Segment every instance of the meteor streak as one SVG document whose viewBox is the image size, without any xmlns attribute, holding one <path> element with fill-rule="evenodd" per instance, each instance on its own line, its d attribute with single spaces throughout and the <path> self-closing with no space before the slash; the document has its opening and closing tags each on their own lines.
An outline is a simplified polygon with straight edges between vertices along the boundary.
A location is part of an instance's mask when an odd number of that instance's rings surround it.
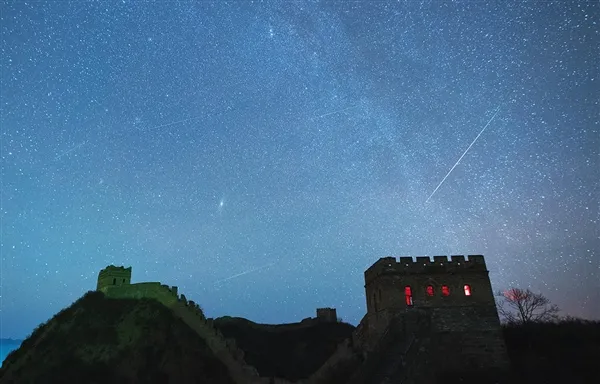
<svg viewBox="0 0 600 384">
<path fill-rule="evenodd" d="M 219 280 L 214 283 L 216 285 L 247 274 L 261 270 L 274 265 L 276 263 L 270 263 L 265 265 L 239 273 L 229 277 Z"/>
<path fill-rule="evenodd" d="M 315 117 L 315 119 L 320 119 L 327 116 L 339 113 L 352 109 L 356 108 L 360 105 L 357 105 L 349 107 L 339 110 L 338 110 L 331 112 L 326 113 Z"/>
<path fill-rule="evenodd" d="M 454 165 L 445 176 L 438 185 L 424 203 L 427 203 L 440 187 L 466 154 L 493 120 L 499 111 L 501 105 L 498 105 L 495 112 L 491 118 L 467 148 Z"/>
<path fill-rule="evenodd" d="M 151 127 L 146 129 L 141 130 L 145 132 L 155 130 L 159 128 L 162 128 L 182 123 L 194 120 L 197 120 L 205 116 L 195 116 L 197 117 L 193 117 L 168 123 Z"/>
<path fill-rule="evenodd" d="M 74 151 L 78 149 L 84 145 L 87 144 L 87 140 L 82 142 L 81 142 L 73 147 L 65 151 L 64 151 L 55 157 L 54 160 L 56 161 Z"/>
</svg>

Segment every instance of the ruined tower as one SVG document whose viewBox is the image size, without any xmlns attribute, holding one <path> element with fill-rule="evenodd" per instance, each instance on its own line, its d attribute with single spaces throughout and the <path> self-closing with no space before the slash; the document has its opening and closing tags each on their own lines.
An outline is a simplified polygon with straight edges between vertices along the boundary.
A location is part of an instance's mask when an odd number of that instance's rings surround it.
<svg viewBox="0 0 600 384">
<path fill-rule="evenodd" d="M 376 341 L 393 326 L 402 328 L 403 338 L 415 337 L 417 331 L 426 322 L 427 331 L 416 338 L 429 340 L 426 359 L 441 371 L 461 371 L 474 369 L 505 368 L 508 362 L 493 293 L 484 258 L 480 255 L 470 255 L 467 259 L 463 256 L 452 256 L 449 260 L 447 256 L 423 257 L 382 258 L 365 271 L 365 285 L 367 305 L 367 313 L 361 322 L 361 336 L 366 350 L 376 348 Z"/>
<path fill-rule="evenodd" d="M 130 267 L 126 268 L 122 266 L 118 267 L 110 265 L 100 271 L 99 276 L 98 274 L 97 290 L 105 292 L 112 287 L 127 285 L 131 284 L 131 274 L 132 268 Z"/>
<path fill-rule="evenodd" d="M 337 313 L 335 308 L 317 308 L 316 311 L 317 318 L 319 321 L 328 322 L 337 322 Z"/>
</svg>

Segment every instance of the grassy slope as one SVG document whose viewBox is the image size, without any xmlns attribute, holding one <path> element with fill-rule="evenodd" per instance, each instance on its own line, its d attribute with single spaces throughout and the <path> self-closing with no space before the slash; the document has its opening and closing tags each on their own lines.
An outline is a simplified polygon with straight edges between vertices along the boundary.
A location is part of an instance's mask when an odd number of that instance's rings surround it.
<svg viewBox="0 0 600 384">
<path fill-rule="evenodd" d="M 22 344 L 20 348 L 9 354 L 0 372 L 1 383 L 20 383 L 24 382 L 41 383 L 164 383 L 168 382 L 185 383 L 232 383 L 224 365 L 212 355 L 205 342 L 169 310 L 155 300 L 141 299 L 108 300 L 100 292 L 89 292 L 69 307 L 61 311 L 48 322 L 39 326 Z"/>
<path fill-rule="evenodd" d="M 261 376 L 268 377 L 279 377 L 294 380 L 308 377 L 318 369 L 334 352 L 338 343 L 351 336 L 354 326 L 344 323 L 320 323 L 306 327 L 302 326 L 284 325 L 275 326 L 258 324 L 242 318 L 223 317 L 215 320 L 214 325 L 228 338 L 235 338 L 238 346 L 244 351 L 246 362 L 256 368 Z"/>
</svg>

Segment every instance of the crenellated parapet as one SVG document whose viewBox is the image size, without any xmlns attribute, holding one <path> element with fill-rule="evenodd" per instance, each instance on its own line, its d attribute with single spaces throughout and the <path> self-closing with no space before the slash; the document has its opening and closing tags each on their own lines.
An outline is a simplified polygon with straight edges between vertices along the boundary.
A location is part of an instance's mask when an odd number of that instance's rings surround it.
<svg viewBox="0 0 600 384">
<path fill-rule="evenodd" d="M 381 258 L 364 272 L 367 312 L 353 336 L 355 344 L 370 353 L 377 349 L 381 339 L 388 337 L 386 333 L 397 328 L 405 338 L 416 336 L 423 324 L 428 323 L 427 333 L 436 343 L 428 355 L 435 360 L 439 371 L 465 369 L 470 361 L 483 367 L 501 367 L 507 364 L 507 355 L 502 343 L 500 323 L 498 317 L 495 300 L 485 260 L 482 255 L 452 256 Z M 413 321 L 413 315 L 418 315 L 422 323 Z"/>
<path fill-rule="evenodd" d="M 448 258 L 448 256 L 420 257 L 400 257 L 397 259 L 394 257 L 387 257 L 381 258 L 365 271 L 365 281 L 367 284 L 379 276 L 387 274 L 399 275 L 414 274 L 440 274 L 470 272 L 488 272 L 483 255 L 469 255 L 467 259 L 462 255 L 454 255 Z"/>
<path fill-rule="evenodd" d="M 176 286 L 169 286 L 165 284 L 161 284 L 161 287 L 172 296 L 177 297 L 178 295 L 178 287 Z"/>
</svg>

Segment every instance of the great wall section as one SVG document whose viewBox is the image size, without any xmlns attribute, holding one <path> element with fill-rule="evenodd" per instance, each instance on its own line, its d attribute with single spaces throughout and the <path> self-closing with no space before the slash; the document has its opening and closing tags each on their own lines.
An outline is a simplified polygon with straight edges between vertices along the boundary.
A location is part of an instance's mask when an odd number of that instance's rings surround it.
<svg viewBox="0 0 600 384">
<path fill-rule="evenodd" d="M 172 287 L 157 282 L 126 284 L 105 289 L 100 289 L 108 299 L 130 299 L 151 298 L 155 299 L 166 307 L 172 310 L 175 315 L 181 319 L 193 330 L 206 341 L 213 354 L 226 366 L 233 380 L 239 384 L 310 384 L 327 383 L 320 378 L 330 377 L 327 363 L 309 379 L 292 382 L 283 378 L 271 377 L 260 377 L 256 369 L 244 361 L 244 353 L 237 345 L 235 339 L 226 339 L 222 333 L 213 326 L 212 320 L 205 317 L 199 305 L 191 300 L 187 300 L 186 296 L 178 293 L 177 287 Z M 340 356 L 340 351 L 347 351 L 347 342 L 341 344 L 330 360 L 335 361 L 335 356 Z M 292 327 L 302 327 L 310 325 L 300 324 Z M 341 355 L 346 357 L 347 353 Z"/>
<path fill-rule="evenodd" d="M 463 256 L 420 257 L 382 258 L 365 271 L 367 312 L 349 339 L 339 343 L 337 349 L 322 366 L 307 379 L 292 382 L 282 378 L 260 377 L 256 369 L 244 361 L 244 352 L 238 348 L 234 339 L 227 339 L 214 327 L 211 319 L 206 319 L 199 305 L 179 294 L 177 289 L 157 282 L 131 284 L 131 268 L 109 266 L 99 273 L 97 290 L 102 291 L 109 298 L 154 298 L 168 308 L 206 341 L 215 356 L 223 362 L 235 382 L 239 384 L 327 384 L 332 383 L 359 384 L 374 384 L 397 383 L 410 384 L 435 382 L 435 366 L 445 369 L 475 369 L 504 371 L 508 366 L 506 350 L 500 335 L 500 327 L 484 257 L 474 254 L 467 259 Z M 324 308 L 317 314 L 328 321 L 336 321 L 335 309 Z M 340 372 L 351 372 L 343 382 L 338 379 Z M 311 323 L 304 321 L 293 326 L 304 327 Z"/>
<path fill-rule="evenodd" d="M 107 298 L 116 299 L 135 298 L 153 298 L 168 308 L 201 337 L 205 340 L 208 346 L 216 357 L 226 366 L 232 378 L 236 383 L 261 384 L 269 384 L 268 379 L 260 378 L 255 368 L 245 363 L 243 351 L 237 347 L 234 339 L 226 339 L 221 332 L 214 328 L 211 321 L 205 318 L 200 307 L 193 300 L 188 300 L 183 294 L 179 295 L 177 287 L 171 287 L 155 282 L 130 284 L 126 277 L 121 277 L 119 272 L 130 273 L 131 268 L 109 266 L 100 273 L 111 270 L 111 279 L 120 279 L 120 285 L 102 285 L 100 276 L 99 279 L 98 290 L 103 292 Z"/>
</svg>

